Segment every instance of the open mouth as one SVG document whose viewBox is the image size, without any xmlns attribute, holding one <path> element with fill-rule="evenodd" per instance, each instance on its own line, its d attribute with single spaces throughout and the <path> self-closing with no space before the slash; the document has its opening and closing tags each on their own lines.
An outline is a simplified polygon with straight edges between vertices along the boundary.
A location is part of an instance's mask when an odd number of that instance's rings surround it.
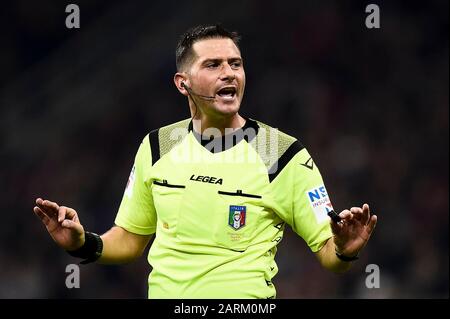
<svg viewBox="0 0 450 319">
<path fill-rule="evenodd" d="M 229 100 L 234 98 L 236 94 L 236 88 L 234 87 L 223 87 L 225 88 L 221 88 L 216 94 L 221 97 L 225 99 L 229 99 Z"/>
</svg>

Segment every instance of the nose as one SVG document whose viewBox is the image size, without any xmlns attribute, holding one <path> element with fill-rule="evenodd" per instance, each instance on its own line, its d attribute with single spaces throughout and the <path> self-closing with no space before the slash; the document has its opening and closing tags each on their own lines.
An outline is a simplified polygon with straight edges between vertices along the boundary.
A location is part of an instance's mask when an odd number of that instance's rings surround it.
<svg viewBox="0 0 450 319">
<path fill-rule="evenodd" d="M 235 79 L 235 77 L 236 77 L 234 72 L 230 65 L 227 63 L 225 63 L 222 68 L 221 72 L 220 79 L 224 81 L 231 81 Z"/>
</svg>

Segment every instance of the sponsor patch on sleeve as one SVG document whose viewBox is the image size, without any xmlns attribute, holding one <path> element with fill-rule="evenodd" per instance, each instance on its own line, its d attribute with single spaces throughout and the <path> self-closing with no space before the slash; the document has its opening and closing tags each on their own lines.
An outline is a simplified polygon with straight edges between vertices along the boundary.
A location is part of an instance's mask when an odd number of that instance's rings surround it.
<svg viewBox="0 0 450 319">
<path fill-rule="evenodd" d="M 306 192 L 306 195 L 317 220 L 317 223 L 321 223 L 329 219 L 327 213 L 333 209 L 332 205 L 325 187 L 324 184 L 320 186 L 312 189 Z"/>
<path fill-rule="evenodd" d="M 134 165 L 130 173 L 128 181 L 126 187 L 125 191 L 125 195 L 129 198 L 131 198 L 133 191 L 134 184 L 135 180 L 135 167 Z"/>
</svg>

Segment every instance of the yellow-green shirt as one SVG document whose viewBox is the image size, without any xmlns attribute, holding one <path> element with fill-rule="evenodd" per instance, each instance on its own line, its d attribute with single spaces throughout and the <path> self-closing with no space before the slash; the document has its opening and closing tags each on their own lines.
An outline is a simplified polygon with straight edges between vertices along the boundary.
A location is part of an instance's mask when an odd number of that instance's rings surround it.
<svg viewBox="0 0 450 319">
<path fill-rule="evenodd" d="M 151 132 L 143 140 L 138 150 L 129 180 L 114 224 L 134 233 L 144 235 L 156 234 L 147 259 L 153 268 L 149 276 L 149 298 L 275 298 L 276 292 L 272 279 L 278 271 L 274 258 L 277 244 L 282 240 L 285 222 L 301 236 L 313 252 L 317 252 L 332 235 L 327 214 L 332 207 L 320 173 L 308 152 L 298 140 L 271 127 L 248 118 L 244 127 L 225 137 L 202 141 L 202 137 L 193 130 L 191 120 L 187 119 Z M 234 136 L 233 142 L 229 142 L 229 136 Z"/>
</svg>

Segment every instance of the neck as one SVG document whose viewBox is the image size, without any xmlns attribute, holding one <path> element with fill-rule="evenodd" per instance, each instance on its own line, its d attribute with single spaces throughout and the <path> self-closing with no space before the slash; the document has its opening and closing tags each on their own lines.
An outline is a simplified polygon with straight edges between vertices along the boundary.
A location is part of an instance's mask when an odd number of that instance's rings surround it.
<svg viewBox="0 0 450 319">
<path fill-rule="evenodd" d="M 199 114 L 198 112 L 193 120 L 193 129 L 197 132 L 202 134 L 207 133 L 208 136 L 213 135 L 216 137 L 222 136 L 226 133 L 225 129 L 238 129 L 244 126 L 246 121 L 243 117 L 236 113 L 230 116 L 226 116 L 212 117 L 205 114 Z"/>
</svg>

